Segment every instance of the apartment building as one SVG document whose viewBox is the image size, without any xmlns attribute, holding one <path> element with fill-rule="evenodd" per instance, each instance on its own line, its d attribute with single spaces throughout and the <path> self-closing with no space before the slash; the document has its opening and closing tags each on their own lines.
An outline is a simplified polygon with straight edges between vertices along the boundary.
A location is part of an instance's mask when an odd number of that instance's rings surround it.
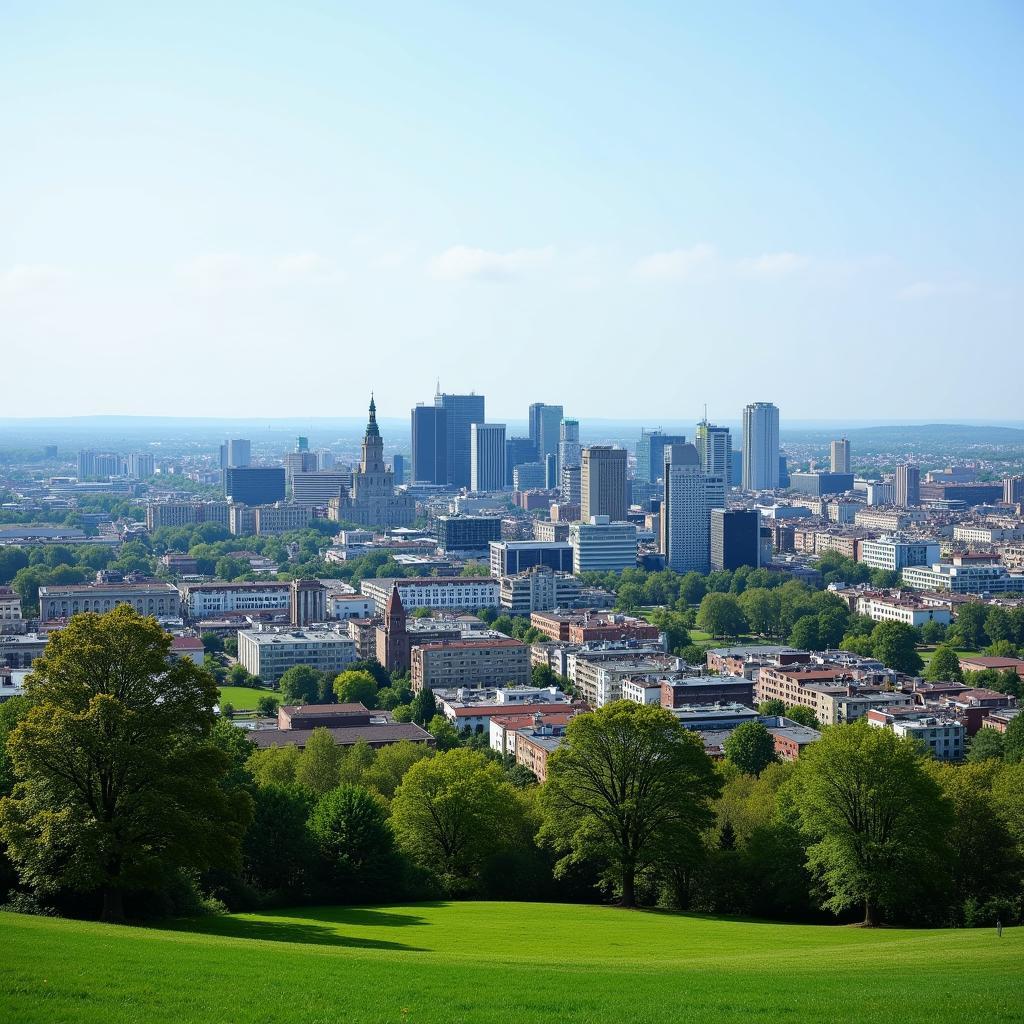
<svg viewBox="0 0 1024 1024">
<path fill-rule="evenodd" d="M 482 608 L 497 608 L 500 604 L 500 585 L 498 579 L 477 577 L 425 577 L 421 578 L 365 578 L 360 585 L 360 592 L 374 602 L 376 615 L 383 615 L 392 591 L 396 586 L 404 609 L 427 608 L 449 610 L 476 610 Z"/>
<path fill-rule="evenodd" d="M 249 672 L 260 677 L 265 683 L 276 684 L 287 669 L 300 665 L 307 665 L 329 674 L 337 674 L 356 658 L 354 641 L 348 635 L 347 625 L 337 628 L 313 628 L 293 629 L 275 628 L 238 631 L 238 661 Z"/>
<path fill-rule="evenodd" d="M 525 644 L 512 638 L 475 640 L 467 639 L 434 642 L 413 646 L 411 652 L 412 689 L 417 692 L 423 689 L 456 689 L 460 687 L 500 687 L 526 685 L 531 681 L 530 648 Z"/>
</svg>

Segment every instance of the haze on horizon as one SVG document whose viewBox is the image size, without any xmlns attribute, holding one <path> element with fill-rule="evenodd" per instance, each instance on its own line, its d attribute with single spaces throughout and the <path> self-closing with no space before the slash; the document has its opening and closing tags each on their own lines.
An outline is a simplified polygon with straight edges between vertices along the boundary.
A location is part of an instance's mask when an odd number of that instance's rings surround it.
<svg viewBox="0 0 1024 1024">
<path fill-rule="evenodd" d="M 522 419 L 529 401 L 562 402 L 569 416 L 687 421 L 708 405 L 709 418 L 735 422 L 746 401 L 773 400 L 790 420 L 1019 420 L 1022 342 L 1024 10 L 1018 3 L 865 5 L 656 4 L 644 6 L 522 3 L 503 10 L 456 4 L 395 4 L 385 10 L 305 2 L 274 10 L 243 5 L 12 4 L 0 11 L 0 102 L 6 138 L 0 173 L 0 350 L 7 379 L 2 416 L 125 414 L 213 417 L 360 416 L 372 388 L 385 418 L 401 418 L 440 387 L 486 394 L 489 420 Z"/>
</svg>

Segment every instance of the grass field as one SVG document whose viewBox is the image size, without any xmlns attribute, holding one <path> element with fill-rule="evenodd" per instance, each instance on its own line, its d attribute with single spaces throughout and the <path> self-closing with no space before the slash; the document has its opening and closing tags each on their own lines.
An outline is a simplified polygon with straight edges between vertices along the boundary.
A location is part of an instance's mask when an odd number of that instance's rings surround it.
<svg viewBox="0 0 1024 1024">
<path fill-rule="evenodd" d="M 579 906 L 487 903 L 441 904 L 369 908 L 320 908 L 186 921 L 171 929 L 126 928 L 0 913 L 0 1020 L 29 1024 L 156 1022 L 238 1024 L 369 1022 L 517 1022 L 741 1022 L 987 1022 L 1022 1021 L 1024 929 L 1008 929 L 1000 941 L 991 930 L 922 931 L 767 924 Z"/>
<path fill-rule="evenodd" d="M 219 689 L 221 703 L 231 703 L 236 710 L 254 710 L 260 697 L 270 695 L 276 695 L 271 690 L 245 687 L 225 686 Z"/>
</svg>

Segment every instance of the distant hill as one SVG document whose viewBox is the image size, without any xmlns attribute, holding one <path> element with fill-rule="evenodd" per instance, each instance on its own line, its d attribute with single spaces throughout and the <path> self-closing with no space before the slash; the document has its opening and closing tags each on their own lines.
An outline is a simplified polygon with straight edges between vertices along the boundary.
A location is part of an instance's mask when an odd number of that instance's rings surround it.
<svg viewBox="0 0 1024 1024">
<path fill-rule="evenodd" d="M 844 436 L 850 440 L 854 450 L 868 446 L 971 445 L 1024 445 L 1024 429 L 1009 426 L 954 424 L 895 424 L 845 429 L 840 432 L 819 429 L 809 430 L 780 430 L 781 439 L 785 442 L 819 443 L 838 436 Z"/>
</svg>

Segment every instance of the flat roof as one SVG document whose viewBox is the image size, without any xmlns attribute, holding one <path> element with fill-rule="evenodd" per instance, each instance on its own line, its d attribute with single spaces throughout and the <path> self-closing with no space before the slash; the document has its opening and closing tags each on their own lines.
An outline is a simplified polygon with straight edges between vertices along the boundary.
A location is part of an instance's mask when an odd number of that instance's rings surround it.
<svg viewBox="0 0 1024 1024">
<path fill-rule="evenodd" d="M 339 745 L 345 746 L 354 744 L 361 740 L 371 743 L 388 743 L 409 740 L 415 742 L 429 742 L 432 738 L 430 733 L 413 723 L 386 723 L 388 724 L 354 726 L 348 727 L 325 727 Z M 262 749 L 274 746 L 305 745 L 312 736 L 315 730 L 273 729 L 259 729 L 247 732 L 247 736 L 254 744 Z"/>
</svg>

